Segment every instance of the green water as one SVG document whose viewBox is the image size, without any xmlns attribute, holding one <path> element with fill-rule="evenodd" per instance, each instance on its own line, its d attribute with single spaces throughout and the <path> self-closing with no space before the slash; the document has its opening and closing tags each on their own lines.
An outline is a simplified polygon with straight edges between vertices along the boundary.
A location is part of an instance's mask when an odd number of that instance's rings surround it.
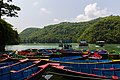
<svg viewBox="0 0 120 80">
<path fill-rule="evenodd" d="M 109 51 L 115 50 L 120 52 L 120 44 L 105 44 L 105 46 L 101 48 L 102 47 L 98 47 L 94 44 L 90 44 L 89 47 L 90 45 L 90 49 L 105 49 Z"/>
<path fill-rule="evenodd" d="M 22 50 L 32 48 L 37 49 L 50 48 L 59 48 L 58 45 L 60 44 L 56 43 L 41 43 L 35 44 L 36 43 L 32 44 L 27 44 L 13 45 L 8 45 L 6 46 L 6 50 Z M 91 50 L 98 49 L 105 49 L 109 51 L 114 50 L 119 51 L 120 53 L 120 44 L 105 44 L 105 46 L 103 48 L 99 47 L 98 47 L 94 44 L 89 44 L 89 48 L 90 50 L 93 49 Z M 78 43 L 72 43 L 73 49 L 75 49 L 79 50 L 78 44 L 79 45 Z"/>
<path fill-rule="evenodd" d="M 20 50 L 31 49 L 29 48 L 34 49 L 41 49 L 46 48 L 44 49 L 49 48 L 58 48 L 58 43 L 36 43 L 38 44 L 34 43 L 30 43 L 32 44 L 27 44 L 13 45 L 8 45 L 6 46 L 6 50 Z"/>
</svg>

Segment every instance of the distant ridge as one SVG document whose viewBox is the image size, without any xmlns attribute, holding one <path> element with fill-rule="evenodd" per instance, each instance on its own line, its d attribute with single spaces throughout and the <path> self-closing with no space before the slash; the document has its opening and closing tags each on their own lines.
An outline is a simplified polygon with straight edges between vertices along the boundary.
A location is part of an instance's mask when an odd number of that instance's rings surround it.
<svg viewBox="0 0 120 80">
<path fill-rule="evenodd" d="M 120 39 L 120 17 L 118 16 L 107 16 L 109 17 L 98 18 L 90 21 L 84 22 L 63 22 L 58 24 L 45 26 L 45 27 L 41 29 L 42 28 L 28 28 L 21 32 L 19 35 L 21 39 L 21 42 L 33 43 L 34 42 L 40 43 L 44 42 L 55 43 L 59 42 L 59 40 L 63 40 L 63 42 L 69 42 L 69 40 L 72 40 L 72 42 L 79 42 L 79 40 L 84 39 L 91 43 L 93 43 L 98 40 L 104 40 L 108 43 L 120 43 L 119 41 Z"/>
</svg>

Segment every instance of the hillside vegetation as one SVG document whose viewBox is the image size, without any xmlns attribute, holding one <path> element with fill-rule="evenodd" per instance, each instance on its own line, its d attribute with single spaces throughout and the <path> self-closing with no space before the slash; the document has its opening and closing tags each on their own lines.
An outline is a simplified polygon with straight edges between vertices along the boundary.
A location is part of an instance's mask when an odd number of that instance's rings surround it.
<svg viewBox="0 0 120 80">
<path fill-rule="evenodd" d="M 96 22 L 92 25 L 90 26 L 92 27 L 87 28 L 80 37 L 79 40 L 82 39 L 89 40 L 87 41 L 93 43 L 98 40 L 103 40 L 107 42 L 108 43 L 120 43 L 119 39 L 120 41 L 120 17 L 118 16 L 110 16 L 108 17 L 102 18 L 97 22 Z"/>
<path fill-rule="evenodd" d="M 30 43 L 35 42 L 39 43 L 37 42 L 43 42 L 56 43 L 60 41 L 58 40 L 62 40 L 64 42 L 78 42 L 83 39 L 89 41 L 87 42 L 93 43 L 97 40 L 104 40 L 108 43 L 120 43 L 119 41 L 120 39 L 120 17 L 118 16 L 109 16 L 107 17 L 101 18 L 97 18 L 97 19 L 86 22 L 73 22 L 75 23 L 69 22 L 63 22 L 58 24 L 45 26 L 45 27 L 41 29 L 39 28 L 28 28 L 24 30 L 24 31 L 19 34 L 20 38 L 21 38 L 21 42 L 25 42 Z"/>
<path fill-rule="evenodd" d="M 20 39 L 18 34 L 17 31 L 12 28 L 13 26 L 4 20 L 2 19 L 0 19 L 0 51 L 5 51 L 5 45 L 19 44 Z"/>
</svg>

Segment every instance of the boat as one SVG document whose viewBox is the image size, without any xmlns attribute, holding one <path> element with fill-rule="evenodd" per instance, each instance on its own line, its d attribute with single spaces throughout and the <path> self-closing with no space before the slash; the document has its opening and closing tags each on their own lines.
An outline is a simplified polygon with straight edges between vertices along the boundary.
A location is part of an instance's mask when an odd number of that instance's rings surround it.
<svg viewBox="0 0 120 80">
<path fill-rule="evenodd" d="M 89 46 L 86 40 L 80 40 L 79 44 L 79 48 L 85 50 L 87 50 Z"/>
<path fill-rule="evenodd" d="M 88 59 L 84 59 L 80 56 L 67 56 L 67 57 L 53 58 L 46 59 L 48 60 L 46 61 L 53 62 L 66 63 L 106 63 L 113 62 L 113 60 L 107 59 L 90 59 L 92 58 Z"/>
<path fill-rule="evenodd" d="M 107 50 L 106 50 L 100 49 L 102 50 L 83 50 L 82 57 L 86 59 L 108 59 L 109 55 L 107 54 L 109 54 Z"/>
<path fill-rule="evenodd" d="M 75 49 L 70 50 L 66 50 L 62 49 L 64 50 L 59 50 L 57 51 L 61 53 L 61 56 L 71 56 L 78 55 L 82 55 L 81 52 L 82 54 L 81 50 L 73 50 Z"/>
<path fill-rule="evenodd" d="M 115 77 L 115 80 L 118 79 L 116 80 L 120 79 L 120 73 L 119 75 L 120 71 L 120 64 L 119 63 L 115 63 L 111 62 L 112 63 L 91 63 L 87 64 L 89 63 L 83 64 L 74 64 L 76 63 L 72 64 L 67 64 L 61 63 L 62 66 L 66 66 L 65 69 L 72 70 L 73 71 L 86 73 L 90 74 L 94 74 L 100 76 L 105 76 L 110 79 L 114 79 Z"/>
<path fill-rule="evenodd" d="M 25 80 L 44 80 L 42 79 L 52 80 L 56 79 L 61 80 L 79 80 L 83 79 L 96 80 L 110 80 L 110 79 L 114 80 L 118 80 L 119 78 L 119 74 L 118 74 L 120 70 L 120 69 L 108 69 L 108 67 L 110 64 L 107 65 L 106 63 L 106 69 L 102 69 L 94 68 L 94 66 L 92 65 L 97 65 L 99 68 L 101 65 L 105 65 L 104 64 L 81 64 L 79 67 L 76 63 L 76 67 L 74 63 L 74 67 L 74 68 L 69 67 L 69 68 L 64 65 L 64 66 L 59 64 L 58 62 L 56 66 L 55 63 L 47 63 L 47 64 L 40 66 L 38 66 L 44 70 L 42 70 L 37 72 L 33 75 L 27 79 Z M 89 68 L 88 68 L 84 66 L 89 66 Z M 117 74 L 112 73 L 114 72 Z M 73 67 L 73 66 L 71 63 L 72 67 Z"/>
<path fill-rule="evenodd" d="M 25 50 L 17 51 L 17 54 L 25 56 L 29 55 L 27 56 L 32 55 L 37 55 L 37 52 L 32 51 L 32 49 L 27 49 Z"/>
<path fill-rule="evenodd" d="M 108 60 L 99 60 L 101 59 L 93 60 L 81 60 L 81 62 L 55 62 L 43 60 L 33 59 L 20 59 L 22 60 L 17 59 L 7 58 L 8 59 L 1 60 L 0 63 L 2 65 L 0 69 L 0 80 L 33 80 L 41 80 L 45 78 L 45 79 L 49 78 L 49 80 L 56 79 L 59 77 L 57 76 L 61 77 L 60 80 L 64 79 L 67 80 L 71 80 L 75 79 L 78 80 L 82 79 L 99 80 L 114 79 L 118 79 L 120 78 L 119 74 L 120 70 L 120 61 L 113 61 L 115 62 Z M 67 59 L 70 60 L 77 60 L 75 59 L 79 57 L 77 56 L 66 56 L 68 57 L 63 57 L 63 60 Z M 3 63 L 7 63 L 9 65 L 4 65 Z"/>
<path fill-rule="evenodd" d="M 105 45 L 105 41 L 101 40 L 97 41 L 96 40 L 96 45 L 101 46 L 99 47 L 103 47 Z"/>
<path fill-rule="evenodd" d="M 59 45 L 60 49 L 57 49 L 57 52 L 61 53 L 60 57 L 61 55 L 62 57 L 65 56 L 71 56 L 74 55 L 72 56 L 77 55 L 81 55 L 82 51 L 80 50 L 75 50 L 72 48 L 72 44 L 70 43 L 60 43 Z"/>
<path fill-rule="evenodd" d="M 0 67 L 0 80 L 24 80 L 31 76 L 31 75 L 35 73 L 35 72 L 40 70 L 41 69 L 36 66 L 40 65 L 45 63 L 41 63 L 40 60 L 34 60 L 24 59 L 20 60 L 14 59 L 9 58 L 9 59 L 4 60 L 0 62 L 1 66 Z M 5 64 L 7 65 L 2 65 Z"/>
<path fill-rule="evenodd" d="M 24 57 L 31 59 L 38 59 L 36 58 L 43 59 L 57 57 L 71 56 L 77 55 L 75 56 L 79 55 L 78 56 L 83 54 L 80 53 L 83 53 L 79 50 L 72 50 L 74 49 L 70 50 L 64 49 L 65 50 L 61 49 L 38 49 L 38 51 L 36 52 L 32 52 L 32 49 L 28 49 L 26 50 L 16 51 L 14 55 L 17 55 L 15 54 L 20 55 L 22 55 L 20 57 L 26 58 Z"/>
<path fill-rule="evenodd" d="M 12 51 L 3 51 L 1 52 L 0 53 L 0 60 L 10 57 L 9 55 L 15 53 Z"/>
<path fill-rule="evenodd" d="M 114 50 L 113 50 L 109 52 L 109 59 L 119 59 L 120 57 L 120 52 L 118 52 Z"/>
</svg>

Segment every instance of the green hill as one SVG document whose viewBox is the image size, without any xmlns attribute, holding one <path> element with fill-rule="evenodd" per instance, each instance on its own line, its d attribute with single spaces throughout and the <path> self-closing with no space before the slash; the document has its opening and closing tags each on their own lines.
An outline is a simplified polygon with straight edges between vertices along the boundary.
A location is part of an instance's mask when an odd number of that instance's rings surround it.
<svg viewBox="0 0 120 80">
<path fill-rule="evenodd" d="M 21 42 L 50 42 L 54 43 L 55 42 L 59 42 L 59 40 L 63 40 L 63 42 L 76 42 L 82 39 L 86 39 L 87 41 L 92 43 L 93 42 L 97 40 L 104 40 L 108 42 L 109 43 L 118 43 L 120 38 L 119 36 L 120 28 L 120 17 L 118 16 L 108 16 L 110 17 L 98 18 L 97 19 L 86 22 L 63 22 L 58 24 L 46 26 L 43 28 L 42 29 L 38 28 L 28 28 L 24 30 L 24 31 L 19 34 L 20 38 L 21 38 Z"/>
<path fill-rule="evenodd" d="M 97 22 L 96 22 L 92 25 L 90 26 L 92 27 L 87 28 L 79 38 L 79 40 L 82 39 L 89 40 L 87 41 L 93 43 L 96 42 L 98 40 L 103 40 L 107 42 L 108 43 L 120 43 L 119 39 L 120 41 L 120 17 L 118 16 L 111 16 L 102 18 Z"/>
</svg>

